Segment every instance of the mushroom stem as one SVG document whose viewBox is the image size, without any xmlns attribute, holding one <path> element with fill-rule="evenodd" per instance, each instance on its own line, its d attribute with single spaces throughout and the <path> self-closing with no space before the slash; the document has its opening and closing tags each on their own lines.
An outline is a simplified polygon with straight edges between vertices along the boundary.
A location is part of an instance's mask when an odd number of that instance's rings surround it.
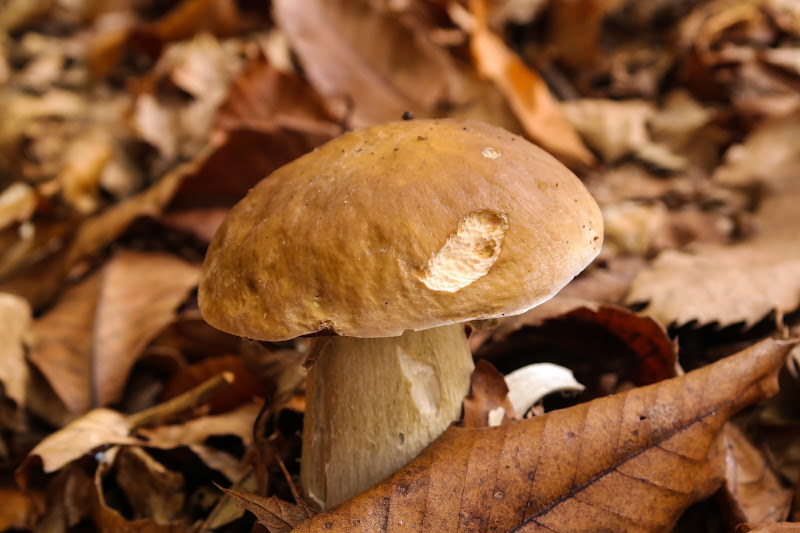
<svg viewBox="0 0 800 533">
<path fill-rule="evenodd" d="M 471 373 L 474 367 L 463 326 L 455 324 L 417 332 L 407 331 L 399 337 L 371 338 L 334 337 L 322 347 L 319 359 L 309 371 L 302 451 L 301 480 L 305 497 L 323 510 L 335 505 L 366 489 L 405 465 L 460 416 L 462 401 L 469 390 Z"/>
</svg>

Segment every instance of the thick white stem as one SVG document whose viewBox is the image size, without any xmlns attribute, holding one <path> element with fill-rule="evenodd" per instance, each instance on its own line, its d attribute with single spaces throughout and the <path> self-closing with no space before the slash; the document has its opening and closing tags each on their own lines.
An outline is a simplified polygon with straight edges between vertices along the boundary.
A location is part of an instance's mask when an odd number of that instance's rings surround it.
<svg viewBox="0 0 800 533">
<path fill-rule="evenodd" d="M 460 416 L 462 401 L 469 389 L 473 363 L 462 325 L 452 325 L 419 332 L 408 331 L 399 337 L 369 339 L 338 337 L 326 341 L 319 358 L 309 372 L 304 426 L 301 477 L 305 497 L 323 509 L 333 506 L 366 489 L 405 465 Z"/>
</svg>

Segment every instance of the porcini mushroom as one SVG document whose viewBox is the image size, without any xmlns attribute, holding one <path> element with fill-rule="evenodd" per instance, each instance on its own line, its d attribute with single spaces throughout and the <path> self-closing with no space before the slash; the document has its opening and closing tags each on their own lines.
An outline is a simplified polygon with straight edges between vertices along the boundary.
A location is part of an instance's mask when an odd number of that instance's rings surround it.
<svg viewBox="0 0 800 533">
<path fill-rule="evenodd" d="M 596 256 L 602 244 L 602 220 L 598 206 L 577 177 L 551 156 L 517 135 L 479 122 L 445 119 L 402 121 L 349 132 L 273 172 L 232 209 L 209 246 L 199 290 L 199 305 L 205 320 L 221 330 L 258 340 L 279 341 L 322 332 L 320 356 L 309 372 L 300 479 L 306 496 L 325 509 L 360 492 L 404 465 L 459 417 L 473 365 L 462 322 L 519 314 L 551 298 Z"/>
</svg>

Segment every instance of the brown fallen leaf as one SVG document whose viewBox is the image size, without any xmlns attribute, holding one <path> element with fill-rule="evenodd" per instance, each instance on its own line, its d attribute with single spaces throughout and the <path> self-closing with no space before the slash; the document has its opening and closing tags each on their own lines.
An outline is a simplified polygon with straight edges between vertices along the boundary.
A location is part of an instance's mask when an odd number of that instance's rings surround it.
<svg viewBox="0 0 800 533">
<path fill-rule="evenodd" d="M 306 506 L 292 504 L 276 497 L 267 498 L 247 492 L 227 489 L 220 487 L 222 491 L 233 497 L 240 507 L 253 513 L 261 524 L 271 533 L 288 533 L 305 520 L 314 516 L 314 512 Z"/>
<path fill-rule="evenodd" d="M 575 130 L 563 115 L 556 100 L 539 74 L 527 67 L 517 55 L 507 47 L 500 37 L 489 30 L 487 24 L 487 12 L 485 0 L 474 0 L 469 3 L 474 18 L 471 29 L 470 49 L 478 73 L 493 82 L 504 96 L 525 130 L 527 136 L 547 150 L 571 165 L 579 164 L 589 166 L 595 164 L 595 159 L 591 152 L 586 148 Z"/>
<path fill-rule="evenodd" d="M 472 531 L 570 531 L 593 530 L 668 531 L 688 504 L 711 495 L 721 484 L 725 460 L 716 437 L 726 420 L 738 410 L 777 392 L 777 373 L 795 342 L 765 340 L 731 357 L 681 377 L 537 417 L 492 428 L 468 429 L 451 427 L 411 463 L 382 482 L 350 500 L 297 526 L 294 531 L 454 531 L 465 527 Z"/>
<path fill-rule="evenodd" d="M 430 40 L 428 21 L 400 4 L 395 8 L 365 1 L 276 0 L 272 2 L 273 14 L 278 25 L 285 33 L 310 82 L 318 92 L 333 102 L 337 100 L 347 108 L 340 110 L 352 127 L 362 127 L 400 118 L 404 111 L 412 111 L 419 117 L 431 114 L 437 106 L 445 105 L 455 98 L 459 90 L 457 72 L 451 56 Z M 417 7 L 425 8 L 421 1 Z"/>
<path fill-rule="evenodd" d="M 702 325 L 717 323 L 721 328 L 738 322 L 750 327 L 772 311 L 787 312 L 796 309 L 800 300 L 800 242 L 794 236 L 786 238 L 767 239 L 728 246 L 705 246 L 693 253 L 668 250 L 659 255 L 650 268 L 641 272 L 632 283 L 626 300 L 628 304 L 647 302 L 646 311 L 664 324 L 682 326 L 691 323 Z M 786 228 L 796 232 L 797 226 L 787 224 Z"/>
<path fill-rule="evenodd" d="M 765 191 L 754 217 L 757 233 L 748 240 L 729 246 L 702 245 L 685 252 L 667 250 L 657 257 L 649 269 L 643 270 L 634 280 L 626 299 L 627 304 L 648 302 L 647 311 L 666 324 L 684 325 L 695 321 L 700 325 L 715 323 L 722 327 L 737 323 L 749 326 L 764 318 L 769 312 L 790 312 L 800 305 L 800 242 L 797 238 L 797 229 L 800 225 L 800 194 L 795 171 L 800 154 L 796 140 L 798 134 L 797 113 L 782 119 L 768 120 L 755 129 L 742 144 L 731 147 L 726 155 L 726 163 L 713 175 L 717 182 L 733 187 L 762 187 Z"/>
<path fill-rule="evenodd" d="M 31 311 L 26 301 L 13 295 L 0 293 L 0 341 L 3 345 L 3 354 L 0 358 L 0 384 L 5 395 L 16 403 L 17 407 L 25 407 L 29 377 L 29 370 L 25 359 L 26 347 L 31 335 Z"/>
<path fill-rule="evenodd" d="M 116 457 L 116 465 L 115 478 L 135 513 L 137 518 L 147 517 L 160 524 L 164 524 L 176 518 L 182 510 L 185 502 L 184 485 L 184 476 L 178 472 L 172 471 L 154 459 L 139 447 L 121 447 Z"/>
<path fill-rule="evenodd" d="M 117 401 L 121 396 L 130 370 L 148 342 L 174 318 L 176 309 L 186 298 L 199 279 L 199 265 L 191 264 L 169 254 L 122 251 L 115 255 L 105 268 L 103 286 L 97 306 L 94 328 L 93 361 L 93 373 L 94 405 L 101 406 Z"/>
<path fill-rule="evenodd" d="M 99 530 L 105 532 L 110 531 L 124 533 L 186 533 L 193 530 L 181 521 L 168 521 L 161 523 L 149 517 L 130 520 L 125 517 L 122 513 L 110 506 L 105 497 L 104 490 L 104 477 L 113 469 L 120 447 L 114 447 L 104 452 L 104 460 L 100 462 L 94 476 L 94 484 L 91 492 L 92 506 L 92 517 Z"/>
<path fill-rule="evenodd" d="M 199 267 L 167 254 L 123 251 L 115 255 L 106 267 L 67 290 L 58 304 L 35 322 L 31 360 L 47 379 L 64 404 L 74 413 L 82 413 L 92 407 L 106 405 L 119 399 L 130 371 L 147 343 L 174 319 L 176 309 L 196 282 L 199 275 Z"/>
<path fill-rule="evenodd" d="M 800 523 L 792 523 L 788 522 L 776 523 L 766 522 L 768 523 L 747 523 L 741 524 L 736 528 L 736 533 L 800 533 Z"/>
<path fill-rule="evenodd" d="M 744 522 L 760 523 L 765 522 L 778 522 L 786 520 L 789 514 L 793 493 L 792 489 L 785 487 L 767 463 L 763 455 L 737 426 L 727 423 L 722 433 L 727 455 L 726 481 L 721 494 L 732 525 Z"/>
<path fill-rule="evenodd" d="M 470 394 L 463 399 L 464 411 L 460 426 L 466 428 L 473 428 L 486 427 L 490 425 L 490 412 L 498 408 L 503 408 L 503 421 L 519 420 L 520 416 L 516 412 L 508 397 L 509 389 L 503 376 L 492 364 L 485 360 L 479 360 L 476 365 L 471 378 L 471 387 Z"/>
<path fill-rule="evenodd" d="M 638 386 L 650 384 L 676 376 L 677 365 L 677 348 L 661 324 L 651 318 L 616 306 L 587 304 L 584 300 L 562 309 L 561 303 L 569 304 L 570 300 L 560 299 L 545 304 L 516 317 L 504 320 L 496 329 L 483 334 L 484 345 L 474 351 L 476 358 L 486 358 L 504 372 L 535 362 L 546 361 L 563 365 L 572 369 L 578 381 L 589 389 L 583 394 L 590 398 L 609 394 L 625 383 Z M 560 313 L 550 312 L 554 308 Z"/>
<path fill-rule="evenodd" d="M 333 122 L 333 117 L 326 107 L 323 98 L 297 75 L 281 71 L 261 55 L 249 62 L 241 73 L 234 78 L 227 96 L 217 112 L 211 135 L 214 150 L 202 162 L 198 169 L 181 184 L 171 208 L 178 209 L 201 206 L 230 206 L 243 197 L 249 189 L 275 169 L 309 151 L 341 132 L 341 127 Z"/>
</svg>

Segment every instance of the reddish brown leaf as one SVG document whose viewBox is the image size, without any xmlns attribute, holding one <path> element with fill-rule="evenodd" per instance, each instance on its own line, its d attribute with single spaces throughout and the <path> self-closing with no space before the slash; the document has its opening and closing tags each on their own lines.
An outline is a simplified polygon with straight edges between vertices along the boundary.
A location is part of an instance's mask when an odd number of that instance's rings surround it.
<svg viewBox="0 0 800 533">
<path fill-rule="evenodd" d="M 499 407 L 504 410 L 503 421 L 520 419 L 508 397 L 509 390 L 502 374 L 490 363 L 485 360 L 479 360 L 471 377 L 471 390 L 469 395 L 464 398 L 464 412 L 460 426 L 466 428 L 488 427 L 489 423 L 488 417 L 490 412 Z"/>
<path fill-rule="evenodd" d="M 404 111 L 413 111 L 418 116 L 432 112 L 436 106 L 449 102 L 457 91 L 458 77 L 451 57 L 430 40 L 427 21 L 401 8 L 398 13 L 377 3 L 362 1 L 279 0 L 272 3 L 275 18 L 280 28 L 285 32 L 311 83 L 326 98 L 337 100 L 349 107 L 349 123 L 354 127 L 361 127 L 400 118 Z"/>
<path fill-rule="evenodd" d="M 677 360 L 676 348 L 662 325 L 650 318 L 616 306 L 578 306 L 558 315 L 551 315 L 552 306 L 547 303 L 524 314 L 503 321 L 481 348 L 475 352 L 476 357 L 490 359 L 503 373 L 534 362 L 547 361 L 567 366 L 575 372 L 577 380 L 588 388 L 586 395 L 593 397 L 614 392 L 618 383 L 629 380 L 636 385 L 646 385 L 675 376 Z M 613 376 L 615 381 L 610 391 L 604 383 L 603 375 Z M 561 310 L 559 303 L 570 303 L 562 299 L 554 301 L 556 310 Z"/>
<path fill-rule="evenodd" d="M 234 498 L 239 506 L 253 513 L 261 524 L 271 533 L 287 533 L 294 530 L 296 526 L 305 520 L 313 516 L 308 508 L 283 501 L 276 497 L 265 498 L 254 494 L 236 490 L 231 490 L 219 487 L 222 491 Z"/>
<path fill-rule="evenodd" d="M 778 522 L 788 519 L 793 493 L 792 489 L 784 487 L 777 475 L 773 472 L 760 451 L 756 448 L 739 428 L 732 424 L 726 424 L 723 435 L 727 454 L 726 482 L 722 493 L 732 524 L 747 522 L 759 523 L 764 522 Z"/>
<path fill-rule="evenodd" d="M 777 373 L 794 343 L 766 340 L 720 362 L 677 378 L 530 419 L 492 428 L 470 429 L 451 427 L 414 461 L 379 484 L 335 508 L 299 525 L 295 531 L 454 531 L 464 527 L 474 531 L 668 530 L 688 505 L 713 493 L 721 483 L 724 461 L 716 436 L 728 417 L 740 409 L 777 392 Z"/>
<path fill-rule="evenodd" d="M 475 24 L 472 30 L 470 46 L 477 70 L 480 74 L 493 82 L 506 99 L 530 138 L 558 157 L 572 164 L 594 165 L 596 159 L 585 146 L 571 125 L 563 116 L 554 97 L 539 74 L 527 67 L 517 55 L 506 46 L 502 39 L 487 28 L 485 1 L 477 0 L 470 3 L 475 15 Z"/>
<path fill-rule="evenodd" d="M 244 196 L 249 189 L 275 169 L 309 151 L 341 132 L 341 128 L 334 123 L 320 96 L 296 75 L 279 71 L 264 58 L 259 56 L 248 64 L 241 74 L 234 79 L 227 97 L 217 113 L 212 134 L 214 150 L 202 163 L 199 169 L 183 182 L 172 205 L 173 209 L 213 205 L 230 206 Z"/>
</svg>

